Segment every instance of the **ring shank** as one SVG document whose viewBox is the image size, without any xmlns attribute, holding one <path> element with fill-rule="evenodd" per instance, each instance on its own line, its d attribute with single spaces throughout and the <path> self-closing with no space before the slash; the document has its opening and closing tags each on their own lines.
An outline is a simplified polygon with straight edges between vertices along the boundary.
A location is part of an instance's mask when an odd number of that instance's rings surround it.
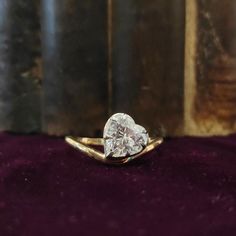
<svg viewBox="0 0 236 236">
<path fill-rule="evenodd" d="M 149 152 L 158 146 L 163 142 L 163 138 L 161 137 L 150 137 L 149 140 L 148 144 L 144 149 L 143 151 L 133 156 L 127 157 L 119 160 L 119 159 L 115 160 L 111 160 L 105 157 L 105 154 L 98 150 L 88 145 L 96 145 L 103 146 L 104 144 L 104 139 L 102 138 L 98 138 L 78 137 L 74 137 L 68 136 L 64 138 L 66 142 L 83 153 L 94 159 L 101 161 L 108 164 L 122 164 L 134 159 L 141 157 L 145 153 Z"/>
<path fill-rule="evenodd" d="M 73 138 L 75 141 L 80 142 L 87 145 L 102 145 L 100 146 L 104 145 L 104 139 L 102 138 L 95 138 L 81 137 L 77 137 L 75 138 L 71 137 L 69 138 Z M 150 143 L 157 139 L 156 138 L 150 137 L 148 143 Z M 162 138 L 158 138 L 159 139 L 163 139 Z"/>
</svg>

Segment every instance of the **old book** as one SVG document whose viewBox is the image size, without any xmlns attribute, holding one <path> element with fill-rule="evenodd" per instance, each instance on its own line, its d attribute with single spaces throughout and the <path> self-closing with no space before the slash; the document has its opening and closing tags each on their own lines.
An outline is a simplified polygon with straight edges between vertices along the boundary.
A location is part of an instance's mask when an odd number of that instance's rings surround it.
<svg viewBox="0 0 236 236">
<path fill-rule="evenodd" d="M 107 39 L 107 3 L 103 0 L 89 1 L 67 0 L 42 0 L 42 30 L 44 71 L 43 94 L 43 131 L 50 134 L 57 135 L 63 135 L 68 133 L 93 136 L 102 129 L 107 117 L 108 109 L 107 66 L 108 62 Z"/>
<path fill-rule="evenodd" d="M 109 36 L 110 40 L 111 61 L 110 74 L 111 113 L 118 112 L 126 112 L 135 117 L 138 123 L 142 124 L 150 130 L 159 130 L 160 126 L 164 128 L 167 134 L 175 135 L 183 133 L 183 125 L 184 103 L 183 99 L 184 85 L 184 41 L 185 19 L 185 0 L 176 1 L 168 0 L 127 0 L 125 1 L 110 1 L 109 8 L 111 13 L 109 14 L 111 32 Z"/>
<path fill-rule="evenodd" d="M 20 132 L 33 132 L 40 131 L 40 101 L 41 67 L 41 58 L 40 39 L 39 28 L 40 28 L 38 11 L 39 5 L 38 0 L 14 0 L 10 1 L 6 0 L 1 0 L 0 3 L 0 130 L 8 130 Z"/>
<path fill-rule="evenodd" d="M 203 135 L 226 134 L 236 131 L 236 44 L 235 40 L 236 34 L 236 2 L 229 0 L 222 1 L 212 0 L 207 1 L 200 0 L 186 1 L 186 47 L 185 80 L 185 134 Z"/>
<path fill-rule="evenodd" d="M 30 132 L 41 131 L 41 119 L 44 132 L 55 135 L 74 134 L 95 136 L 102 131 L 104 124 L 110 113 L 125 112 L 135 117 L 137 122 L 154 132 L 162 127 L 167 135 L 178 135 L 187 134 L 200 135 L 227 134 L 236 131 L 236 45 L 235 41 L 236 27 L 236 10 L 234 1 L 200 0 L 185 1 L 181 0 L 138 0 L 110 1 L 42 0 L 41 15 L 41 32 L 39 21 L 39 0 L 12 1 L 0 0 L 0 130 L 8 130 L 20 132 Z M 41 82 L 43 80 L 42 95 L 42 104 L 40 104 Z M 41 59 L 40 37 L 42 41 L 43 58 Z M 41 61 L 43 61 L 44 75 L 42 80 Z"/>
</svg>

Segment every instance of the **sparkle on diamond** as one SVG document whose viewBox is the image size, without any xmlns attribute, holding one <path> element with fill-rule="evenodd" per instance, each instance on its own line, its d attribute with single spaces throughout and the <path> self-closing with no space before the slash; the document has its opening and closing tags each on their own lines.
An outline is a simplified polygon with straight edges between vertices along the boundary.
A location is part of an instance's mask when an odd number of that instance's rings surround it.
<svg viewBox="0 0 236 236">
<path fill-rule="evenodd" d="M 112 116 L 107 122 L 105 126 L 104 131 L 103 138 L 105 139 L 104 144 L 104 148 L 105 156 L 120 157 L 124 157 L 134 155 L 142 151 L 148 142 L 148 135 L 146 130 L 142 126 L 135 124 L 134 120 L 128 115 L 123 113 L 117 113 Z"/>
</svg>

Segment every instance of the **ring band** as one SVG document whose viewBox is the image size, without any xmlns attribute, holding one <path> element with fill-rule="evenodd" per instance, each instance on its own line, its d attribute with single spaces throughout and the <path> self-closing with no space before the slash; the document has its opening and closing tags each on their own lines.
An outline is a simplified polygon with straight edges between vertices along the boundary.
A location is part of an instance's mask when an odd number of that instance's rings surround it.
<svg viewBox="0 0 236 236">
<path fill-rule="evenodd" d="M 70 136 L 65 137 L 65 141 L 73 147 L 77 149 L 88 156 L 94 159 L 102 162 L 106 164 L 123 164 L 135 159 L 137 159 L 141 157 L 145 154 L 153 150 L 163 142 L 163 137 L 149 137 L 146 130 L 141 126 L 136 124 L 132 118 L 126 114 L 122 113 L 115 113 L 107 122 L 104 128 L 103 138 L 74 137 Z M 104 146 L 104 153 L 97 149 L 91 146 Z"/>
<path fill-rule="evenodd" d="M 83 153 L 92 158 L 107 164 L 123 164 L 135 159 L 139 158 L 143 155 L 151 151 L 161 144 L 163 142 L 163 138 L 151 138 L 149 139 L 149 143 L 143 151 L 135 155 L 125 158 L 117 159 L 106 158 L 104 153 L 92 147 L 88 146 L 89 145 L 97 145 L 101 146 L 105 144 L 103 138 L 96 138 L 78 137 L 74 138 L 76 137 L 67 136 L 65 139 L 68 144 L 79 150 Z"/>
</svg>

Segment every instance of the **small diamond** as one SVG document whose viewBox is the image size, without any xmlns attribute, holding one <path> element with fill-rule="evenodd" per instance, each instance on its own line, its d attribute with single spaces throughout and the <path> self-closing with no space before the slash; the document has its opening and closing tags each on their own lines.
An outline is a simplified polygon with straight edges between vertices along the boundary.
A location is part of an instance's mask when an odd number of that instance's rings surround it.
<svg viewBox="0 0 236 236">
<path fill-rule="evenodd" d="M 146 130 L 142 126 L 135 124 L 134 120 L 128 115 L 123 113 L 117 113 L 110 117 L 105 126 L 103 136 L 104 140 L 104 148 L 105 156 L 120 157 L 124 157 L 134 155 L 142 151 L 146 146 L 148 142 L 148 134 Z"/>
</svg>

